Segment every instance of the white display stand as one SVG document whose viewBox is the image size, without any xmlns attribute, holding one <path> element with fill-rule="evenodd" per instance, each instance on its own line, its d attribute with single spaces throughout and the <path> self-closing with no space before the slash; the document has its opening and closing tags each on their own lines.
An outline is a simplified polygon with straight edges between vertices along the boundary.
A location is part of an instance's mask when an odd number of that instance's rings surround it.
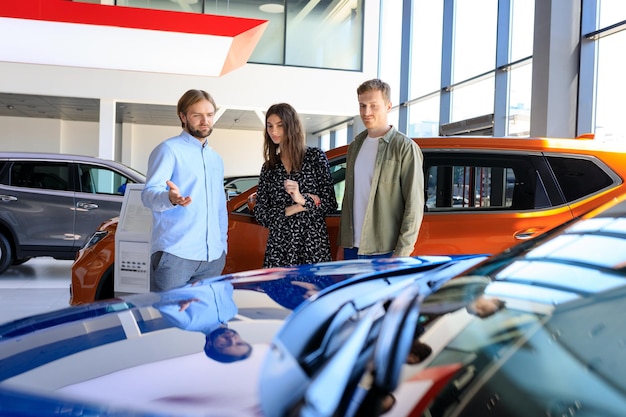
<svg viewBox="0 0 626 417">
<path fill-rule="evenodd" d="M 150 241 L 152 225 L 152 215 L 150 210 L 144 206 L 141 200 L 141 194 L 144 184 L 128 184 L 125 191 L 115 238 L 115 257 L 114 288 L 115 294 L 150 292 Z"/>
</svg>

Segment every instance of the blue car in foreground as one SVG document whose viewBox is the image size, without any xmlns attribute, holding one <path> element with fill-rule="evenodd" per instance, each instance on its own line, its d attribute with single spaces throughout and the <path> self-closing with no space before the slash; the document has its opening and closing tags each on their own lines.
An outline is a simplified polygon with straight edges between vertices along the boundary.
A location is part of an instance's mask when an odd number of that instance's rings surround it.
<svg viewBox="0 0 626 417">
<path fill-rule="evenodd" d="M 0 415 L 29 416 L 73 415 L 140 416 L 176 415 L 245 416 L 265 415 L 259 389 L 263 363 L 281 326 L 306 303 L 315 304 L 325 291 L 353 283 L 372 281 L 390 288 L 405 280 L 419 280 L 434 288 L 453 276 L 455 268 L 459 271 L 482 260 L 485 256 L 430 256 L 416 258 L 346 261 L 296 267 L 266 269 L 224 276 L 163 293 L 136 294 L 26 318 L 0 325 Z M 218 360 L 209 355 L 207 346 L 211 333 L 226 328 L 236 333 L 242 341 L 243 358 L 231 360 Z M 305 341 L 316 322 L 303 327 L 298 339 Z M 336 306 L 329 306 L 319 317 L 332 315 Z"/>
<path fill-rule="evenodd" d="M 23 416 L 381 416 L 621 416 L 626 408 L 626 351 L 624 347 L 626 296 L 626 202 L 616 201 L 574 222 L 494 256 L 430 257 L 335 262 L 308 266 L 260 270 L 224 276 L 166 293 L 134 295 L 67 309 L 0 325 L 0 415 Z"/>
</svg>

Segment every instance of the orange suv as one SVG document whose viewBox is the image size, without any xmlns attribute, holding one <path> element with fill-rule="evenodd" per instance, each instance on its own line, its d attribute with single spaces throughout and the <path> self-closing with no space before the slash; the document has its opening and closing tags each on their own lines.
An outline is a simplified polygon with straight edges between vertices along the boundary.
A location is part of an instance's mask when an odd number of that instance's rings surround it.
<svg viewBox="0 0 626 417">
<path fill-rule="evenodd" d="M 437 137 L 414 139 L 424 154 L 425 196 L 426 205 L 423 222 L 413 254 L 426 255 L 497 253 L 579 216 L 625 192 L 626 164 L 626 148 L 624 144 L 581 139 Z M 80 251 L 72 267 L 71 304 L 78 304 L 113 297 L 114 245 L 117 220 L 113 219 L 104 223 Z M 229 249 L 224 274 L 261 268 L 268 231 L 255 222 L 251 209 L 256 186 L 229 201 Z M 334 257 L 340 260 L 342 253 L 337 249 L 336 240 L 344 188 L 347 145 L 327 152 L 339 207 L 337 212 L 328 216 L 327 220 Z"/>
</svg>

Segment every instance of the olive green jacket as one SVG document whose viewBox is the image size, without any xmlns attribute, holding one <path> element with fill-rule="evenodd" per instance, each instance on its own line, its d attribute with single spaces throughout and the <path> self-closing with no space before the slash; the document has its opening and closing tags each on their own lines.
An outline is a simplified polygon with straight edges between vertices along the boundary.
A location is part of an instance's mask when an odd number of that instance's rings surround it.
<svg viewBox="0 0 626 417">
<path fill-rule="evenodd" d="M 366 210 L 358 253 L 362 255 L 371 255 L 392 252 L 394 256 L 410 256 L 416 243 L 424 212 L 424 192 L 423 155 L 418 145 L 412 140 L 392 127 L 379 141 L 374 172 L 368 205 Z M 367 131 L 362 131 L 348 147 L 347 157 L 345 191 L 342 206 L 338 243 L 342 247 L 354 247 L 353 238 L 354 167 L 358 152 L 367 136 Z"/>
</svg>

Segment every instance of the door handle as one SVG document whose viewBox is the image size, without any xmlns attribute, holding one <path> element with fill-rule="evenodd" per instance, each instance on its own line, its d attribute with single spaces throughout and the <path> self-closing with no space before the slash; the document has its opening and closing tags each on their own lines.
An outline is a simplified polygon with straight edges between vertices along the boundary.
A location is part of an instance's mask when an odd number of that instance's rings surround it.
<svg viewBox="0 0 626 417">
<path fill-rule="evenodd" d="M 516 232 L 514 234 L 515 239 L 520 240 L 527 240 L 532 238 L 542 233 L 544 229 L 542 228 L 529 228 L 524 230 Z"/>
<path fill-rule="evenodd" d="M 98 204 L 94 203 L 84 202 L 77 202 L 76 206 L 78 209 L 89 210 L 97 209 L 99 208 Z"/>
<path fill-rule="evenodd" d="M 11 201 L 17 201 L 17 197 L 9 195 L 0 195 L 0 201 L 6 202 Z"/>
</svg>

